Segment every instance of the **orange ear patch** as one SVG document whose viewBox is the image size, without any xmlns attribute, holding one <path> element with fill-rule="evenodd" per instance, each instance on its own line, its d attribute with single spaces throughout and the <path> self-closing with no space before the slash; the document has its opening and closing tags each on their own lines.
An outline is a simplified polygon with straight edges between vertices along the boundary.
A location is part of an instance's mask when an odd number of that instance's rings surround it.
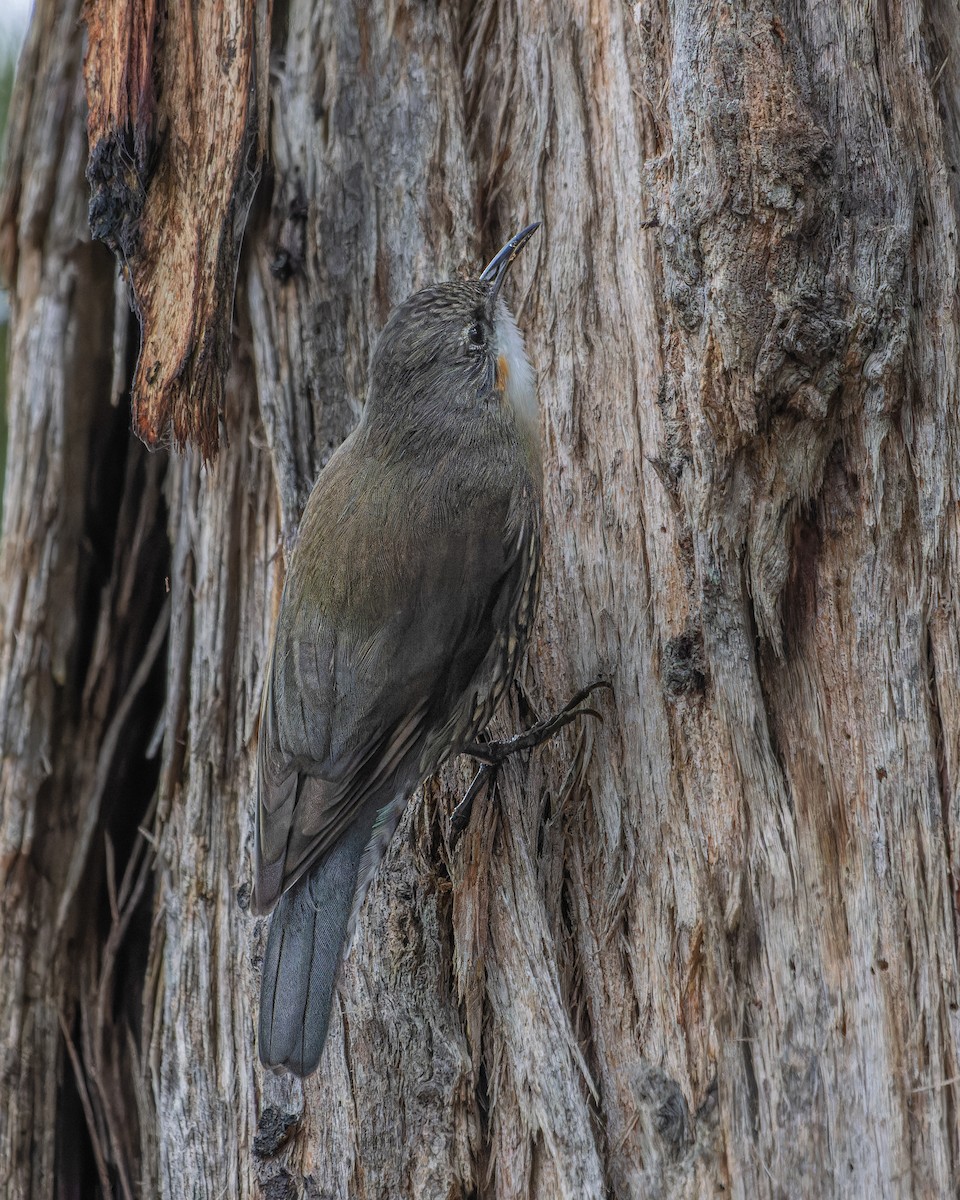
<svg viewBox="0 0 960 1200">
<path fill-rule="evenodd" d="M 496 390 L 502 393 L 506 388 L 510 373 L 507 359 L 505 355 L 500 355 L 497 360 L 496 379 Z"/>
</svg>

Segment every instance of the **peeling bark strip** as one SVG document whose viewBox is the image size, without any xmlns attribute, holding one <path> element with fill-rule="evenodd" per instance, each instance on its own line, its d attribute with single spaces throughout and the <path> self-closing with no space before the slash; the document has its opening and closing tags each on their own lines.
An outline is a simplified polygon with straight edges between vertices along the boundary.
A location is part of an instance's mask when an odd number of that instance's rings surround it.
<svg viewBox="0 0 960 1200">
<path fill-rule="evenodd" d="M 238 288 L 223 451 L 209 470 L 194 447 L 169 462 L 131 440 L 110 394 L 126 389 L 128 362 L 111 255 L 87 239 L 79 0 L 38 0 L 13 106 L 0 209 L 0 239 L 12 297 L 10 444 L 0 563 L 0 1197 L 103 1194 L 345 1200 L 676 1200 L 957 1196 L 960 1188 L 960 980 L 956 918 L 960 881 L 960 52 L 960 14 L 953 0 L 684 0 L 428 3 L 288 0 L 274 37 L 269 148 L 272 186 L 248 232 Z M 320 1070 L 305 1083 L 261 1072 L 253 1034 L 265 924 L 248 913 L 257 710 L 284 558 L 312 480 L 360 411 L 371 344 L 392 305 L 419 284 L 471 269 L 527 216 L 545 225 L 509 283 L 538 368 L 546 454 L 544 595 L 529 664 L 497 735 L 599 674 L 616 685 L 606 718 L 508 767 L 455 850 L 446 849 L 447 816 L 470 776 L 455 764 L 409 810 L 362 911 Z M 176 254 L 199 246 L 196 187 L 229 189 L 254 109 L 222 107 L 237 59 L 217 74 L 208 12 L 183 25 L 189 2 L 90 0 L 87 89 L 100 88 L 97 225 L 158 288 L 183 300 L 187 376 L 201 345 Z M 230 198 L 201 227 L 216 231 Z"/>
<path fill-rule="evenodd" d="M 89 40 L 85 64 L 89 108 L 87 125 L 91 151 L 86 175 L 92 191 L 89 214 L 92 236 L 106 242 L 123 263 L 129 263 L 137 254 L 139 225 L 143 210 L 149 171 L 149 159 L 154 143 L 156 110 L 153 82 L 154 37 L 157 17 L 155 0 L 147 0 L 142 4 L 129 0 L 99 13 L 89 6 L 86 11 Z M 100 99 L 99 112 L 94 107 L 94 96 Z"/>
<path fill-rule="evenodd" d="M 88 122 L 91 231 L 115 251 L 131 286 L 133 303 L 141 324 L 141 347 L 132 392 L 134 430 L 152 448 L 172 438 L 179 447 L 194 442 L 206 460 L 217 454 L 225 375 L 229 360 L 237 264 L 248 210 L 259 178 L 266 129 L 266 76 L 269 48 L 269 0 L 211 0 L 200 4 L 174 3 L 158 7 L 155 0 L 124 0 L 116 4 L 86 4 L 85 13 L 89 40 L 85 63 Z"/>
</svg>

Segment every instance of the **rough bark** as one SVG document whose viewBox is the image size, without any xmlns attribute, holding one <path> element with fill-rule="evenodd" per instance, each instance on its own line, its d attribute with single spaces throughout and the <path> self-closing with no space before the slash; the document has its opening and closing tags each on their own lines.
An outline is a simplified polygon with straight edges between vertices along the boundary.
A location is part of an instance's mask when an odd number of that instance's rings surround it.
<svg viewBox="0 0 960 1200">
<path fill-rule="evenodd" d="M 267 8 L 228 0 L 198 6 L 196 18 L 255 31 L 215 81 L 198 67 L 193 105 L 176 103 L 179 6 L 89 4 L 86 77 L 77 7 L 38 0 L 18 87 L 0 221 L 15 314 L 3 548 L 0 1001 L 0 1182 L 8 1196 L 76 1195 L 86 1179 L 120 1195 L 505 1197 L 943 1196 L 960 1187 L 958 981 L 960 312 L 957 262 L 960 144 L 960 16 L 946 3 L 671 3 L 374 7 L 355 0 L 293 0 L 273 12 L 266 77 Z M 447 846 L 447 815 L 469 776 L 457 763 L 412 804 L 361 918 L 320 1072 L 305 1084 L 263 1075 L 255 1061 L 254 1016 L 265 924 L 248 916 L 254 747 L 264 657 L 296 522 L 315 474 L 360 411 L 370 345 L 391 306 L 418 284 L 473 269 L 524 219 L 545 221 L 510 286 L 541 376 L 548 531 L 541 615 L 526 669 L 494 731 L 507 732 L 600 675 L 616 686 L 602 726 L 585 725 L 509 769 L 457 848 Z M 93 128 L 134 155 L 138 186 L 113 193 L 110 230 L 158 345 L 181 454 L 148 453 L 129 436 L 129 391 L 146 411 L 125 284 L 88 231 L 83 86 Z M 232 272 L 252 180 L 236 164 L 262 138 L 265 174 L 247 226 L 231 320 Z M 180 195 L 168 174 L 215 151 L 224 165 Z M 179 247 L 205 245 L 202 288 L 185 281 Z M 220 349 L 192 360 L 172 351 L 208 330 Z"/>
<path fill-rule="evenodd" d="M 86 4 L 87 47 L 85 58 L 91 232 L 114 249 L 129 281 L 131 302 L 142 328 L 140 352 L 131 387 L 134 429 L 148 445 L 194 442 L 208 459 L 217 452 L 225 375 L 230 356 L 232 301 L 242 236 L 259 177 L 266 120 L 266 84 L 269 47 L 268 0 L 158 5 L 156 0 L 124 0 L 114 4 Z"/>
</svg>

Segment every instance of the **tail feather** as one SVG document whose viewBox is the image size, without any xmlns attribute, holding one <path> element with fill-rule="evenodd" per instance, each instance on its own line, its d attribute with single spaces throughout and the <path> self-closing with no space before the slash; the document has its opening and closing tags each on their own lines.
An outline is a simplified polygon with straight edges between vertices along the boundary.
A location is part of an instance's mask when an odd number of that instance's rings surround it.
<svg viewBox="0 0 960 1200">
<path fill-rule="evenodd" d="M 259 1027 L 259 1055 L 265 1067 L 286 1070 L 304 1078 L 317 1068 L 326 1039 L 336 979 L 352 921 L 361 858 L 370 839 L 372 821 L 360 819 L 350 826 L 325 858 L 284 893 L 272 915 L 263 965 Z"/>
</svg>

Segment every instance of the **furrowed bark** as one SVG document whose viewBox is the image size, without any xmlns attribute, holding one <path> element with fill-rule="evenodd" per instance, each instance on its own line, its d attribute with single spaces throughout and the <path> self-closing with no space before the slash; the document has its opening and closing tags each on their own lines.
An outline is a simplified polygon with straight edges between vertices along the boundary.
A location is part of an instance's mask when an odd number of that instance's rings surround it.
<svg viewBox="0 0 960 1200">
<path fill-rule="evenodd" d="M 960 23 L 947 3 L 668 4 L 377 8 L 352 0 L 293 0 L 277 12 L 233 6 L 238 52 L 216 66 L 219 32 L 188 44 L 179 10 L 88 3 L 87 79 L 96 192 L 146 318 L 138 368 L 123 318 L 124 285 L 85 234 L 80 79 L 76 15 L 40 0 L 22 75 L 2 203 L 2 246 L 14 296 L 10 455 L 2 555 L 3 880 L 0 1177 L 10 1195 L 49 1196 L 53 1171 L 126 1195 L 505 1198 L 949 1196 L 959 1187 L 957 938 L 960 735 L 958 620 Z M 319 1073 L 304 1083 L 261 1073 L 253 1033 L 266 922 L 248 916 L 257 703 L 285 562 L 312 479 L 360 414 L 371 346 L 392 305 L 422 283 L 475 270 L 509 234 L 533 218 L 544 226 L 510 276 L 510 298 L 541 372 L 547 521 L 542 609 L 528 664 L 492 732 L 499 737 L 550 711 L 595 677 L 614 683 L 600 723 L 585 721 L 509 767 L 452 850 L 447 815 L 470 781 L 467 764 L 454 764 L 412 804 L 361 915 Z M 171 462 L 124 446 L 125 410 L 109 404 L 132 384 L 138 424 L 191 445 Z M 263 144 L 267 169 L 245 233 L 246 151 Z M 156 392 L 142 384 L 152 337 L 163 341 Z M 230 6 L 197 7 L 198 31 Z"/>
<path fill-rule="evenodd" d="M 4 617 L 0 651 L 2 754 L 0 769 L 0 885 L 4 897 L 0 935 L 0 1055 L 0 1192 L 19 1197 L 65 1194 L 89 1171 L 122 1195 L 131 1195 L 139 1153 L 136 1048 L 129 1042 L 140 1008 L 122 990 L 131 963 L 124 937 L 142 909 L 144 846 L 136 831 L 154 787 L 149 741 L 158 710 L 156 664 L 162 660 L 167 626 L 162 584 L 166 553 L 161 483 L 165 464 L 128 442 L 128 413 L 110 405 L 115 275 L 109 253 L 89 242 L 83 179 L 87 143 L 77 115 L 82 95 L 77 7 L 40 4 L 23 54 L 0 208 L 4 257 L 13 313 L 8 404 L 10 427 L 0 572 Z"/>
<path fill-rule="evenodd" d="M 802 1174 L 813 1195 L 895 1194 L 909 1177 L 912 1194 L 946 1194 L 955 1183 L 957 1144 L 950 1080 L 956 1077 L 957 954 L 950 847 L 956 784 L 937 760 L 943 710 L 930 690 L 931 619 L 943 603 L 953 610 L 956 441 L 946 430 L 956 393 L 956 210 L 945 181 L 944 148 L 922 6 L 907 4 L 874 23 L 843 6 L 811 5 L 792 23 L 751 4 L 707 26 L 696 6 L 678 6 L 674 23 L 674 69 L 667 85 L 671 154 L 656 166 L 668 329 L 663 401 L 668 471 L 678 502 L 678 538 L 687 537 L 691 572 L 681 613 L 702 631 L 717 741 L 689 728 L 673 732 L 692 782 L 722 771 L 727 780 L 698 822 L 724 865 L 698 973 L 717 978 L 721 1118 L 727 1146 L 754 1142 L 759 1170 L 742 1165 L 731 1181 L 747 1194 L 771 1193 Z M 878 1143 L 862 1136 L 866 1127 L 889 1131 Z"/>
<path fill-rule="evenodd" d="M 351 2 L 324 6 L 293 2 L 275 43 L 283 69 L 275 76 L 272 100 L 272 198 L 259 219 L 247 279 L 258 393 L 281 507 L 283 546 L 289 544 L 316 473 L 352 426 L 361 408 L 372 340 L 394 305 L 416 287 L 475 267 L 478 244 L 472 217 L 472 172 L 466 150 L 454 14 L 398 9 L 391 24 Z M 305 1179 L 308 1193 L 342 1195 L 351 1176 L 386 1194 L 465 1195 L 471 1190 L 478 1133 L 472 1064 L 458 1015 L 449 965 L 449 879 L 407 830 L 383 872 L 356 938 L 356 951 L 344 972 L 341 1008 L 335 1008 L 326 1055 L 327 1069 L 305 1085 L 264 1077 L 260 1116 L 273 1109 L 297 1119 L 300 1130 L 277 1159 L 264 1155 L 256 1166 L 261 1180 Z M 425 1139 L 408 1137 L 410 1127 L 431 1131 Z M 257 938 L 265 937 L 266 922 L 257 922 Z"/>
</svg>

